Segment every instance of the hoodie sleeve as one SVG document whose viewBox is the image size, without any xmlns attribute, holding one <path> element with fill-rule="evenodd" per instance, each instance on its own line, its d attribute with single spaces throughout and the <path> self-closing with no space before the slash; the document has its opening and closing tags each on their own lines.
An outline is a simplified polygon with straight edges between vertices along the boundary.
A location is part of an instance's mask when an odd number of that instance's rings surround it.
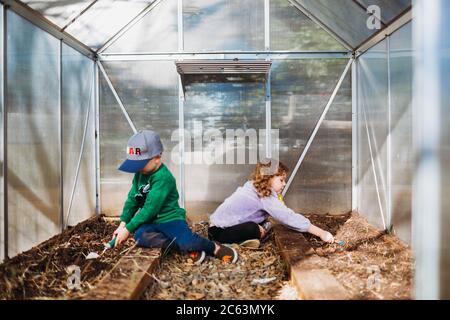
<svg viewBox="0 0 450 320">
<path fill-rule="evenodd" d="M 129 192 L 123 208 L 122 213 L 120 217 L 120 220 L 126 223 L 128 223 L 139 208 L 138 204 L 135 198 L 134 197 L 137 192 L 138 176 L 139 175 L 135 174 L 132 183 L 132 185 Z"/>
<path fill-rule="evenodd" d="M 307 232 L 311 224 L 310 220 L 306 218 L 302 215 L 295 212 L 291 209 L 286 206 L 283 202 L 276 197 L 277 196 L 273 194 L 268 197 L 261 198 L 262 206 L 265 211 L 275 219 L 279 222 L 297 231 L 302 232 Z"/>
</svg>

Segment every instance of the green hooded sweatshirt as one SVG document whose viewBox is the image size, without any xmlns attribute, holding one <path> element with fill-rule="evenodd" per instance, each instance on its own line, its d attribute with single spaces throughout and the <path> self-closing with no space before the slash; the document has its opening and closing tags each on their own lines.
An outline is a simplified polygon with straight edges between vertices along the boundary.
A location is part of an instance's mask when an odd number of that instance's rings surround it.
<svg viewBox="0 0 450 320">
<path fill-rule="evenodd" d="M 126 227 L 132 234 L 140 225 L 149 223 L 156 224 L 177 220 L 186 220 L 186 213 L 185 209 L 181 208 L 178 203 L 179 196 L 176 185 L 176 181 L 173 175 L 165 165 L 161 164 L 159 168 L 155 171 L 147 174 L 135 173 L 130 191 L 124 205 L 120 220 L 126 223 Z M 143 205 L 139 210 L 139 204 L 135 197 L 135 195 L 140 193 L 139 189 L 143 187 L 149 183 L 150 187 Z"/>
</svg>

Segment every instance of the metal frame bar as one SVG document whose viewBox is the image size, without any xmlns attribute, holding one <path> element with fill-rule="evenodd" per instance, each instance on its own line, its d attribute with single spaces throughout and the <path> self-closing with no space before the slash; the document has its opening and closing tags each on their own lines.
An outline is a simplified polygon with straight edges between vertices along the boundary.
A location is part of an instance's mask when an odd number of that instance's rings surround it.
<svg viewBox="0 0 450 320">
<path fill-rule="evenodd" d="M 392 210 L 391 206 L 392 200 L 391 188 L 392 180 L 392 172 L 391 168 L 392 168 L 391 164 L 392 160 L 391 150 L 391 145 L 392 141 L 391 136 L 392 123 L 391 118 L 392 103 L 391 92 L 391 68 L 390 59 L 391 61 L 390 52 L 390 36 L 387 36 L 386 41 L 387 39 L 387 65 L 388 77 L 387 81 L 388 85 L 388 129 L 387 142 L 386 140 L 387 146 L 387 186 L 386 195 L 387 201 L 386 208 L 387 212 L 386 221 L 387 227 L 390 228 L 392 223 Z"/>
<path fill-rule="evenodd" d="M 352 66 L 352 210 L 357 211 L 358 209 L 358 139 L 358 76 L 358 60 L 354 59 Z"/>
<path fill-rule="evenodd" d="M 179 164 L 180 186 L 180 192 L 179 205 L 183 208 L 185 208 L 185 145 L 184 118 L 184 103 L 185 99 L 183 82 L 181 74 L 179 75 L 178 88 L 178 93 L 179 97 L 178 102 L 179 106 L 179 158 L 180 162 Z M 183 52 L 184 48 L 183 15 L 182 17 L 183 0 L 178 0 L 177 14 L 178 24 L 178 52 Z"/>
<path fill-rule="evenodd" d="M 295 177 L 297 172 L 301 165 L 320 127 L 326 115 L 338 92 L 341 86 L 343 81 L 349 70 L 354 60 L 352 57 L 348 62 L 337 84 L 320 117 L 317 122 L 315 127 L 312 132 L 303 151 L 298 160 L 295 167 L 290 176 L 287 183 L 283 190 L 282 195 L 284 196 L 287 192 L 291 184 Z"/>
<path fill-rule="evenodd" d="M 375 161 L 374 161 L 372 148 L 370 135 L 368 125 L 367 117 L 366 113 L 367 113 L 363 103 L 363 109 L 364 119 L 366 131 L 368 142 L 369 150 L 370 154 L 372 171 L 374 176 L 375 185 L 378 201 L 381 216 L 384 230 L 386 230 L 386 223 L 385 221 L 383 208 L 382 206 L 380 194 L 378 181 L 376 171 Z"/>
<path fill-rule="evenodd" d="M 265 49 L 266 51 L 270 51 L 270 0 L 264 0 L 264 35 Z"/>
<path fill-rule="evenodd" d="M 63 161 L 63 105 L 62 101 L 63 101 L 63 68 L 62 57 L 63 43 L 60 39 L 59 54 L 59 114 L 59 124 L 58 128 L 59 132 L 59 139 L 60 175 L 60 224 L 61 232 L 65 230 L 64 221 L 64 179 L 63 172 L 64 170 Z"/>
<path fill-rule="evenodd" d="M 96 213 L 98 216 L 101 212 L 101 195 L 100 191 L 101 185 L 100 181 L 101 177 L 100 164 L 100 135 L 99 131 L 100 127 L 100 105 L 99 74 L 99 69 L 97 61 L 93 65 L 94 69 L 95 85 L 95 136 L 94 134 L 95 140 L 94 146 L 95 162 L 96 196 Z"/>
<path fill-rule="evenodd" d="M 61 31 L 59 27 L 54 24 L 39 13 L 31 8 L 27 5 L 19 1 L 13 0 L 0 0 L 5 6 L 4 8 L 12 11 L 29 21 L 38 27 L 44 30 L 58 39 L 62 40 L 68 45 L 82 54 L 94 60 L 96 56 L 95 52 L 90 48 L 69 34 L 64 31 Z"/>
<path fill-rule="evenodd" d="M 96 53 L 99 54 L 103 52 L 120 38 L 130 29 L 138 22 L 143 18 L 160 3 L 164 0 L 156 0 L 150 4 L 146 7 L 140 12 L 131 20 L 115 34 L 108 39 L 97 51 Z"/>
<path fill-rule="evenodd" d="M 189 59 L 193 60 L 196 59 L 200 60 L 235 59 L 259 59 L 274 60 L 297 59 L 340 59 L 338 58 L 347 59 L 353 56 L 351 52 L 272 52 L 241 52 L 235 53 L 231 52 L 227 53 L 221 52 L 223 53 L 189 53 L 143 54 L 102 54 L 98 57 L 100 61 L 175 61 Z"/>
<path fill-rule="evenodd" d="M 7 91 L 7 63 L 6 59 L 7 55 L 7 12 L 6 8 L 2 6 L 3 23 L 2 28 L 2 49 L 3 49 L 1 53 L 2 57 L 0 57 L 3 68 L 2 89 L 1 99 L 2 99 L 3 110 L 2 114 L 3 118 L 3 164 L 3 178 L 4 200 L 3 206 L 4 214 L 3 218 L 4 246 L 4 258 L 8 258 L 9 256 L 8 240 L 9 236 L 8 227 L 8 186 L 7 182 L 8 180 L 7 141 L 7 122 L 8 102 L 6 97 Z"/>
<path fill-rule="evenodd" d="M 442 209 L 442 196 L 448 196 L 448 190 L 442 190 L 442 170 L 446 170 L 441 164 L 442 140 L 441 124 L 442 113 L 448 105 L 448 101 L 442 101 L 443 96 L 442 90 L 448 90 L 442 81 L 445 59 L 443 52 L 444 46 L 441 41 L 449 35 L 446 31 L 446 24 L 449 20 L 448 11 L 442 12 L 445 0 L 438 1 L 418 0 L 415 4 L 416 17 L 413 26 L 413 40 L 416 52 L 414 61 L 415 69 L 415 77 L 413 91 L 413 146 L 416 172 L 413 183 L 412 212 L 413 224 L 412 235 L 413 245 L 416 261 L 414 283 L 415 299 L 447 299 L 442 296 L 444 288 L 448 288 L 448 276 L 445 284 L 443 276 L 449 272 L 445 267 L 445 256 L 448 252 L 448 243 L 443 243 L 442 232 L 449 232 L 443 228 L 444 216 L 449 212 Z"/>
<path fill-rule="evenodd" d="M 271 125 L 271 72 L 269 68 L 269 73 L 266 78 L 265 83 L 265 104 L 266 130 L 266 158 L 271 159 L 272 155 L 272 152 Z"/>
<path fill-rule="evenodd" d="M 138 132 L 137 131 L 137 130 L 129 115 L 124 106 L 119 96 L 111 82 L 101 62 L 99 61 L 98 60 L 98 65 L 109 87 L 113 94 L 121 109 L 123 113 L 134 133 Z"/>
<path fill-rule="evenodd" d="M 380 30 L 369 38 L 357 46 L 356 50 L 355 48 L 356 57 L 358 57 L 366 51 L 383 40 L 390 35 L 412 20 L 413 16 L 413 12 L 412 7 L 409 7 L 401 13 L 388 24 L 385 28 Z"/>
<path fill-rule="evenodd" d="M 95 80 L 94 78 L 95 74 L 92 74 L 92 79 L 90 88 L 89 92 L 88 109 L 86 113 L 85 121 L 81 145 L 76 169 L 75 174 L 74 180 L 70 196 L 69 201 L 67 212 L 64 221 L 63 219 L 64 229 L 68 224 L 71 211 L 74 196 L 78 181 L 78 177 L 84 152 L 84 148 L 89 122 L 89 118 L 91 111 L 92 103 L 91 105 L 92 98 L 92 94 L 94 90 L 94 84 Z"/>
<path fill-rule="evenodd" d="M 316 23 L 323 29 L 328 33 L 337 41 L 347 49 L 349 50 L 353 50 L 353 46 L 352 46 L 335 32 L 326 26 L 326 24 L 316 17 L 308 10 L 305 7 L 294 0 L 286 0 L 290 3 L 296 8 L 309 18 Z"/>
<path fill-rule="evenodd" d="M 65 31 L 67 28 L 68 27 L 72 24 L 78 19 L 87 11 L 96 3 L 99 1 L 97 0 L 95 0 L 91 3 L 70 21 L 65 25 L 61 29 L 61 31 Z"/>
</svg>

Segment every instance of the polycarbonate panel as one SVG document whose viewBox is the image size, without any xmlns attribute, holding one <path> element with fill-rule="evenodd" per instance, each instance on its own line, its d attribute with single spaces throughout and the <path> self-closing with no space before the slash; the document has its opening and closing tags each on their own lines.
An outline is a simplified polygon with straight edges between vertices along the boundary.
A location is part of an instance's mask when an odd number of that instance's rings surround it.
<svg viewBox="0 0 450 320">
<path fill-rule="evenodd" d="M 128 139 L 134 134 L 121 110 L 103 75 L 99 69 L 100 129 L 99 127 L 100 139 L 100 172 L 101 212 L 107 215 L 120 215 L 128 192 L 131 186 L 132 179 L 132 175 L 118 170 L 117 168 L 126 157 L 126 148 Z"/>
<path fill-rule="evenodd" d="M 346 49 L 328 33 L 317 24 L 310 19 L 299 10 L 286 0 L 270 0 L 270 46 L 271 50 L 315 51 L 328 50 L 337 50 L 346 51 Z"/>
<path fill-rule="evenodd" d="M 159 3 L 138 22 L 108 48 L 105 52 L 110 53 L 122 53 L 145 52 L 174 52 L 178 50 L 178 13 L 177 0 L 164 0 Z"/>
<path fill-rule="evenodd" d="M 272 67 L 271 89 L 272 99 L 272 129 L 278 129 L 280 137 L 280 159 L 292 172 L 298 160 L 342 73 L 348 60 L 344 59 L 322 59 L 318 60 L 306 59 L 304 60 L 295 60 L 275 61 Z M 325 201 L 323 196 L 326 188 L 317 176 L 313 179 L 310 174 L 305 175 L 304 163 L 298 172 L 286 195 L 287 204 L 294 210 L 298 212 L 310 212 L 321 213 L 331 211 L 325 208 L 325 203 L 315 202 L 315 198 Z M 310 185 L 316 183 L 316 188 L 310 188 Z M 305 178 L 299 180 L 298 176 Z M 339 206 L 338 200 L 335 206 Z M 323 151 L 319 150 L 319 154 Z"/>
<path fill-rule="evenodd" d="M 0 262 L 4 259 L 5 255 L 4 248 L 5 233 L 4 232 L 4 179 L 3 165 L 1 165 L 0 168 Z M 0 129 L 0 161 L 4 165 L 4 156 L 3 149 L 4 151 L 3 119 L 4 115 L 3 94 L 4 83 L 3 82 L 3 54 L 0 54 L 0 122 L 1 120 Z M 4 8 L 2 4 L 0 4 L 0 52 L 4 53 L 3 52 L 3 12 Z"/>
<path fill-rule="evenodd" d="M 184 41 L 184 51 L 190 51 L 239 50 L 245 51 L 256 50 L 264 50 L 264 0 L 191 0 L 189 1 L 183 1 L 183 19 Z"/>
<path fill-rule="evenodd" d="M 104 67 L 124 105 L 137 130 L 141 130 L 146 129 L 158 132 L 161 138 L 164 148 L 162 160 L 172 173 L 176 179 L 179 192 L 181 192 L 180 188 L 179 169 L 178 158 L 172 159 L 172 153 L 178 154 L 178 139 L 172 141 L 173 133 L 178 138 L 176 131 L 179 127 L 178 78 L 175 65 L 173 61 L 141 61 L 139 62 L 112 62 L 104 63 Z M 124 150 L 125 146 L 122 146 L 120 154 L 120 160 L 125 156 Z"/>
<path fill-rule="evenodd" d="M 374 33 L 379 30 L 374 29 L 372 30 L 367 27 L 367 22 L 368 16 L 365 10 L 351 0 L 294 0 L 303 6 L 308 11 L 326 26 L 337 34 L 355 49 L 356 47 L 367 39 Z"/>
<path fill-rule="evenodd" d="M 388 23 L 395 18 L 405 10 L 411 6 L 411 0 L 394 0 L 396 1 L 390 0 L 355 0 L 360 3 L 367 9 L 369 6 L 374 5 L 379 6 L 381 15 L 381 19 L 384 23 Z"/>
<path fill-rule="evenodd" d="M 63 155 L 63 193 L 64 225 L 73 225 L 95 214 L 95 168 L 94 139 L 95 122 L 94 105 L 95 100 L 94 73 L 94 65 L 92 61 L 63 43 L 62 58 L 62 83 Z M 81 163 L 71 208 L 69 213 L 69 205 L 74 184 L 83 138 L 86 119 L 88 122 Z M 89 119 L 86 118 L 89 109 Z"/>
<path fill-rule="evenodd" d="M 189 163 L 185 165 L 186 206 L 189 216 L 204 216 L 213 212 L 222 201 L 234 192 L 237 188 L 245 183 L 255 166 L 259 151 L 265 152 L 265 108 L 264 83 L 260 82 L 248 83 L 229 83 L 198 83 L 190 85 L 186 91 L 186 99 L 184 107 L 186 136 L 185 141 L 185 161 Z M 247 133 L 245 145 L 245 159 L 239 157 L 238 154 L 243 154 L 244 149 L 234 137 L 241 134 Z M 226 147 L 222 149 L 215 144 L 220 138 Z M 262 129 L 262 141 L 257 137 Z"/>
<path fill-rule="evenodd" d="M 359 83 L 358 92 L 358 180 L 358 211 L 373 224 L 379 228 L 383 228 L 383 216 L 385 221 L 387 217 L 387 136 L 389 132 L 388 111 L 388 87 L 387 50 L 386 39 L 381 42 L 359 57 L 358 76 Z"/>
<path fill-rule="evenodd" d="M 391 160 L 392 184 L 391 188 L 392 220 L 397 235 L 406 242 L 411 243 L 411 226 L 412 184 L 414 168 L 414 164 L 412 136 L 412 94 L 413 64 L 412 41 L 412 30 L 411 23 L 408 23 L 390 37 L 391 102 Z"/>
<path fill-rule="evenodd" d="M 99 0 L 82 15 L 72 24 L 66 30 L 66 31 L 85 44 L 94 49 L 98 49 L 111 37 L 115 34 L 142 11 L 146 7 L 151 4 L 154 0 Z"/>
<path fill-rule="evenodd" d="M 294 168 L 306 144 L 308 139 L 329 99 L 348 61 L 347 59 L 306 59 L 302 60 L 277 60 L 273 62 L 271 77 L 271 92 L 272 98 L 271 107 L 272 129 L 278 129 L 280 138 L 280 159 L 290 170 Z M 296 195 L 298 191 L 293 187 L 288 193 Z M 297 211 L 303 208 L 293 206 Z"/>
<path fill-rule="evenodd" d="M 68 24 L 71 20 L 75 18 L 93 2 L 93 0 L 73 0 L 69 1 L 65 0 L 22 0 L 21 2 L 25 3 L 33 9 L 37 11 L 58 26 L 62 28 Z"/>
<path fill-rule="evenodd" d="M 60 118 L 59 101 L 59 84 L 60 64 L 59 53 L 60 45 L 59 41 L 9 10 L 7 16 L 7 89 L 6 96 L 8 107 L 7 121 L 8 125 L 7 132 L 8 207 L 9 253 L 12 256 L 49 238 L 60 231 L 60 150 L 59 127 Z"/>
</svg>

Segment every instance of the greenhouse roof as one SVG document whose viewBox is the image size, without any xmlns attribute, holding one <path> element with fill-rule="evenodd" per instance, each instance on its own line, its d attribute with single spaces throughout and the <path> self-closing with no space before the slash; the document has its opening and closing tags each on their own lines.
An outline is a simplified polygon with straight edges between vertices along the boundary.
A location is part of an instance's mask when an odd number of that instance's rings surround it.
<svg viewBox="0 0 450 320">
<path fill-rule="evenodd" d="M 67 33 L 97 53 L 101 52 L 162 2 L 167 1 L 173 1 L 179 4 L 170 6 L 171 10 L 177 10 L 181 3 L 176 0 L 24 0 L 20 1 L 2 1 L 6 3 L 21 2 L 49 20 L 61 32 Z M 284 0 L 318 24 L 349 50 L 355 50 L 377 34 L 381 34 L 383 30 L 400 17 L 411 10 L 411 0 Z M 189 0 L 189 14 L 201 15 L 208 10 L 208 6 L 214 7 L 215 12 L 220 12 L 232 4 L 234 0 Z M 374 4 L 380 9 L 378 17 L 370 10 Z M 159 14 L 166 14 L 172 17 L 174 13 L 169 10 L 160 10 Z M 268 8 L 268 0 L 255 0 L 265 2 Z M 376 27 L 368 28 L 369 23 Z M 256 1 L 254 0 L 240 0 L 244 1 Z"/>
</svg>

